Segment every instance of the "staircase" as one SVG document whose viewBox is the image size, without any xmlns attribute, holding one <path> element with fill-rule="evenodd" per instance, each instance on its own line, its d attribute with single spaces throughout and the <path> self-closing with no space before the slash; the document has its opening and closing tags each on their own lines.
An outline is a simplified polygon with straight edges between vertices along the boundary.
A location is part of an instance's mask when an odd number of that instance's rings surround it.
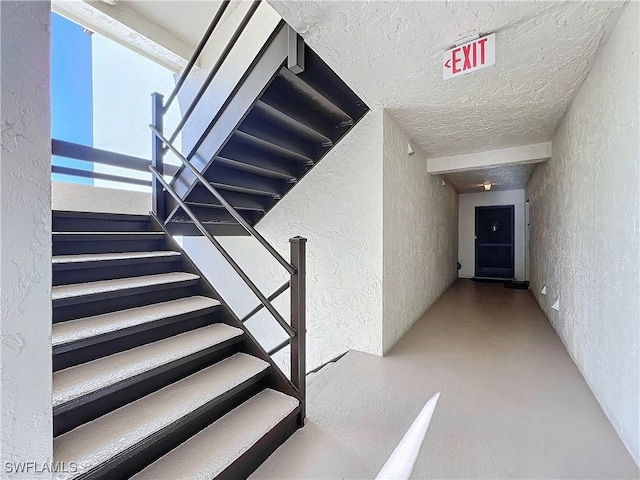
<svg viewBox="0 0 640 480">
<path fill-rule="evenodd" d="M 173 133 L 163 131 L 164 117 L 231 2 L 224 0 L 166 101 L 161 94 L 153 94 L 152 161 L 54 140 L 51 148 L 55 155 L 152 173 L 152 181 L 59 166 L 52 169 L 54 173 L 152 186 L 153 212 L 148 216 L 53 212 L 53 367 L 54 463 L 63 467 L 55 478 L 146 478 L 246 478 L 304 422 L 306 389 L 305 340 L 305 238 L 290 238 L 290 260 L 286 260 L 253 226 L 331 150 L 367 112 L 368 108 L 283 20 L 277 25 L 246 72 L 194 142 L 184 150 L 173 143 L 212 84 L 260 3 L 254 0 L 189 106 L 181 105 L 182 118 Z M 174 240 L 173 235 L 205 235 L 258 299 L 260 304 L 242 319 L 237 318 Z M 263 294 L 217 239 L 221 235 L 252 235 L 288 273 L 289 280 L 270 295 Z M 288 339 L 266 352 L 243 324 L 264 307 L 286 333 Z M 274 364 L 271 356 L 289 346 L 290 370 L 288 377 Z M 289 289 L 291 313 L 285 320 L 271 302 Z M 169 150 L 182 162 L 179 168 L 163 164 Z"/>
<path fill-rule="evenodd" d="M 184 157 L 250 225 L 255 226 L 271 208 L 343 138 L 368 111 L 368 106 L 282 21 L 227 102 Z M 170 185 L 212 235 L 249 235 L 246 231 L 183 163 Z M 175 198 L 168 196 L 157 200 L 162 204 L 158 208 L 170 232 L 179 235 L 201 235 L 190 217 Z M 290 68 L 290 42 L 298 42 L 300 51 L 298 61 L 303 63 L 303 70 L 295 75 Z M 168 139 L 160 132 L 165 141 L 176 136 L 176 131 Z M 165 150 L 159 150 L 156 156 L 161 157 Z M 166 107 L 159 106 L 158 111 L 164 111 Z"/>
<path fill-rule="evenodd" d="M 301 405 L 296 390 L 237 318 L 231 312 L 174 241 L 153 218 L 142 216 L 65 212 L 53 212 L 53 368 L 54 461 L 65 467 L 54 478 L 137 478 L 141 479 L 210 478 L 245 478 L 301 425 Z"/>
</svg>

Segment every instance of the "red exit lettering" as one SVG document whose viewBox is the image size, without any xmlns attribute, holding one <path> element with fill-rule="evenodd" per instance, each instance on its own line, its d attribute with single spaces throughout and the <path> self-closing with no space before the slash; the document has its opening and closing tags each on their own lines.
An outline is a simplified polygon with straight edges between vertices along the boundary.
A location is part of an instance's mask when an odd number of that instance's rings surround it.
<svg viewBox="0 0 640 480">
<path fill-rule="evenodd" d="M 495 34 L 490 35 L 454 48 L 444 53 L 444 77 L 445 79 L 462 74 L 465 74 L 478 69 L 495 64 Z"/>
</svg>

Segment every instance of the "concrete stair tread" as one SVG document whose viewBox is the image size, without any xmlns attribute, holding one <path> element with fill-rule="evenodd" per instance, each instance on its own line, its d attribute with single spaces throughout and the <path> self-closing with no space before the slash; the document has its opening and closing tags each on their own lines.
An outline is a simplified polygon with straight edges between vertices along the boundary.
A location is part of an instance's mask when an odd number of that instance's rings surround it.
<svg viewBox="0 0 640 480">
<path fill-rule="evenodd" d="M 224 324 L 214 324 L 165 339 L 55 372 L 53 376 L 53 387 L 52 398 L 54 407 L 82 397 L 161 366 L 216 345 L 243 334 L 243 330 Z"/>
<path fill-rule="evenodd" d="M 194 296 L 165 302 L 93 316 L 65 322 L 55 323 L 52 328 L 52 343 L 54 347 L 85 339 L 152 322 L 159 320 L 202 310 L 220 305 L 219 301 L 208 297 Z"/>
<path fill-rule="evenodd" d="M 106 261 L 119 260 L 128 260 L 164 257 L 177 257 L 181 256 L 181 253 L 176 251 L 155 251 L 151 252 L 135 252 L 113 253 L 97 253 L 87 254 L 61 255 L 53 256 L 52 261 L 54 265 L 77 263 Z"/>
<path fill-rule="evenodd" d="M 200 279 L 197 275 L 184 272 L 173 272 L 136 277 L 131 277 L 119 279 L 106 280 L 77 284 L 61 285 L 52 287 L 52 300 L 57 300 L 109 292 L 115 292 L 135 288 L 181 282 Z"/>
<path fill-rule="evenodd" d="M 232 356 L 168 386 L 83 425 L 54 439 L 54 462 L 77 463 L 77 472 L 60 473 L 54 478 L 63 480 L 80 476 L 117 455 L 131 449 L 144 440 L 177 422 L 184 417 L 269 368 L 268 362 L 243 353 L 238 353 Z"/>
<path fill-rule="evenodd" d="M 131 478 L 138 480 L 181 479 L 210 479 L 216 477 L 299 406 L 298 399 L 267 388 L 239 406 Z"/>
</svg>

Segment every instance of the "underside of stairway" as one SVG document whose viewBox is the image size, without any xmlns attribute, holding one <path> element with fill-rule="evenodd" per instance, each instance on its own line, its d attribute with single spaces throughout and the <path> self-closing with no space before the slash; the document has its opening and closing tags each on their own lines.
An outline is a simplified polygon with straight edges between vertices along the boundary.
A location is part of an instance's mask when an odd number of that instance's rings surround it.
<svg viewBox="0 0 640 480">
<path fill-rule="evenodd" d="M 243 218 L 250 225 L 255 226 L 355 125 L 368 111 L 368 107 L 310 47 L 301 42 L 304 69 L 295 75 L 287 65 L 288 55 L 287 43 L 293 33 L 283 21 L 265 45 L 227 105 L 204 131 L 201 137 L 186 150 L 185 157 Z M 212 235 L 249 235 L 202 183 L 183 165 L 170 183 L 175 191 Z M 166 225 L 171 232 L 178 235 L 201 235 L 192 220 L 173 197 L 165 197 Z"/>
<path fill-rule="evenodd" d="M 173 478 L 245 478 L 299 427 L 300 403 L 290 383 L 181 250 L 177 243 L 151 217 L 92 213 L 53 212 L 53 367 L 54 461 L 66 466 L 55 478 Z"/>
</svg>

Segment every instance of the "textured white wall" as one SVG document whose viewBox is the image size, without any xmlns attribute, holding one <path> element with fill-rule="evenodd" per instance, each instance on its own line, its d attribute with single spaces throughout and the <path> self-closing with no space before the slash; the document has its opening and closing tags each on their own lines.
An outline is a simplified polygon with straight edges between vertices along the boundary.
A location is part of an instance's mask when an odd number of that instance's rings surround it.
<svg viewBox="0 0 640 480">
<path fill-rule="evenodd" d="M 462 267 L 458 274 L 462 278 L 473 278 L 475 274 L 475 206 L 515 205 L 514 222 L 515 244 L 514 258 L 515 276 L 517 280 L 525 281 L 525 217 L 524 212 L 525 190 L 503 191 L 461 194 L 459 198 L 459 249 L 458 260 Z"/>
<path fill-rule="evenodd" d="M 7 462 L 35 462 L 40 469 L 52 458 L 51 369 L 51 235 L 50 176 L 51 148 L 50 132 L 49 45 L 50 5 L 48 1 L 1 1 L 0 6 L 1 24 L 1 73 L 2 95 L 1 99 L 2 125 L 0 175 L 0 333 L 0 436 L 1 478 L 47 478 L 32 472 L 20 474 L 10 473 L 15 465 Z"/>
<path fill-rule="evenodd" d="M 639 4 L 630 2 L 569 109 L 553 140 L 552 162 L 538 167 L 527 189 L 531 205 L 531 273 L 532 291 L 614 426 L 637 462 L 640 462 L 639 424 L 640 372 L 639 342 L 640 292 L 640 176 L 638 32 Z M 560 297 L 560 311 L 549 308 Z M 543 285 L 547 285 L 547 296 L 539 294 Z"/>
<path fill-rule="evenodd" d="M 147 215 L 151 209 L 151 194 L 146 192 L 133 191 L 60 182 L 52 182 L 51 199 L 51 208 L 56 210 L 109 213 L 117 213 L 137 215 Z"/>
<path fill-rule="evenodd" d="M 375 354 L 382 354 L 382 127 L 382 112 L 369 112 L 356 126 L 319 164 L 296 185 L 258 225 L 258 230 L 285 258 L 289 258 L 288 238 L 298 235 L 308 238 L 307 251 L 307 366 L 313 368 L 352 348 Z M 242 316 L 257 305 L 257 301 L 208 241 L 200 238 L 184 238 L 184 244 L 187 251 L 238 315 Z M 271 293 L 287 279 L 287 274 L 254 239 L 245 237 L 221 237 L 220 241 L 247 272 L 264 293 Z M 255 317 L 248 326 L 268 349 L 286 337 L 280 328 L 267 313 Z M 288 319 L 288 292 L 275 303 L 284 318 Z M 287 348 L 277 359 L 280 364 L 286 363 Z"/>
<path fill-rule="evenodd" d="M 389 114 L 384 113 L 383 180 L 383 351 L 387 352 L 396 342 L 448 287 L 456 279 L 458 195 L 451 186 L 442 186 L 440 178 L 428 175 L 426 157 L 419 151 L 409 158 L 408 151 L 408 139 Z"/>
</svg>

